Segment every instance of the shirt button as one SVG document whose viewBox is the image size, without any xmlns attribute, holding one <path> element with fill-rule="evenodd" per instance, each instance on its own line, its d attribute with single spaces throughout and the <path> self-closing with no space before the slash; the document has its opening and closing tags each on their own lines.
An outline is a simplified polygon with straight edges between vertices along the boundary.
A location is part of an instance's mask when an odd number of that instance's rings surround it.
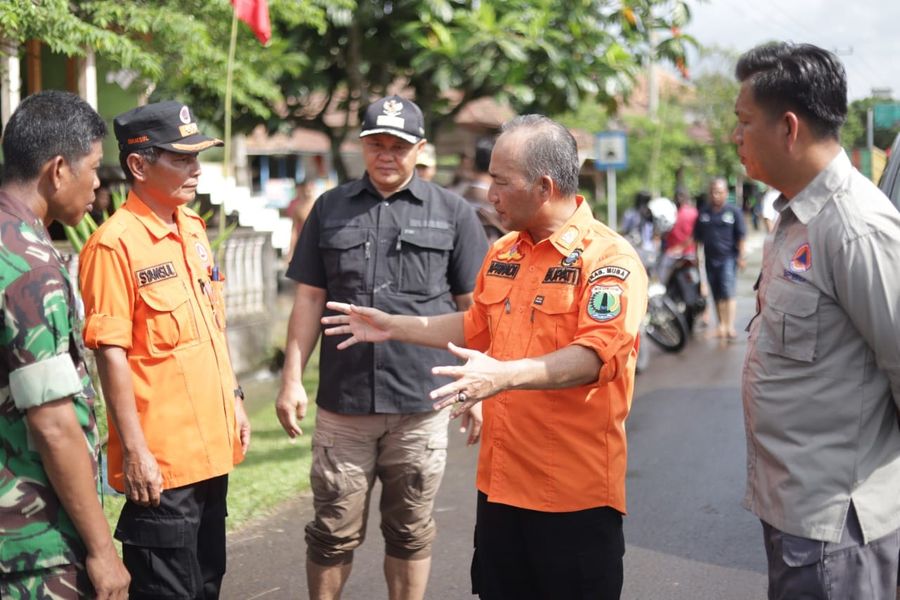
<svg viewBox="0 0 900 600">
<path fill-rule="evenodd" d="M 385 201 L 383 202 L 383 206 L 387 207 L 388 205 L 389 207 L 389 202 Z"/>
<path fill-rule="evenodd" d="M 382 363 L 376 363 L 376 368 L 380 370 L 381 370 L 384 368 L 384 364 Z"/>
</svg>

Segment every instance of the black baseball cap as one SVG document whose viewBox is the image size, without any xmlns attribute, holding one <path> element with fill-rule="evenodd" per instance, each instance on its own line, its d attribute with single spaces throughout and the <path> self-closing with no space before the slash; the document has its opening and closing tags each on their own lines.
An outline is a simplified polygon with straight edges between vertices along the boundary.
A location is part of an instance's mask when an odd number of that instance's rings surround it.
<svg viewBox="0 0 900 600">
<path fill-rule="evenodd" d="M 369 105 L 365 113 L 359 138 L 382 133 L 392 135 L 413 144 L 423 139 L 425 135 L 423 114 L 419 107 L 412 101 L 393 95 L 381 99 Z"/>
<path fill-rule="evenodd" d="M 196 153 L 214 146 L 224 146 L 224 141 L 200 134 L 194 114 L 188 106 L 176 101 L 166 101 L 141 106 L 117 116 L 114 120 L 114 130 L 120 151 L 131 151 L 151 147 L 156 147 L 176 153 Z"/>
</svg>

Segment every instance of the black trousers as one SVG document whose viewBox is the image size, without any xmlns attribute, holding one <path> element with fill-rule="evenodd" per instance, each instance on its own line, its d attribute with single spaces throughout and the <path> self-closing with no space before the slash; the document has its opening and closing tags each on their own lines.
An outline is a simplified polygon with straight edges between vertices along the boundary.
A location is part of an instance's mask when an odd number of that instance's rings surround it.
<svg viewBox="0 0 900 600">
<path fill-rule="evenodd" d="M 547 513 L 488 502 L 485 494 L 478 492 L 474 555 L 472 565 L 473 591 L 483 600 L 619 600 L 622 588 L 624 545 L 621 513 L 607 506 L 568 513 Z"/>
<path fill-rule="evenodd" d="M 186 486 L 163 491 L 159 507 L 142 507 L 129 501 L 124 506 L 117 525 L 115 537 L 122 542 L 123 561 L 132 578 L 129 593 L 131 600 L 170 599 L 210 600 L 218 598 L 222 579 L 226 570 L 225 521 L 227 513 L 226 501 L 228 477 L 225 475 Z"/>
</svg>

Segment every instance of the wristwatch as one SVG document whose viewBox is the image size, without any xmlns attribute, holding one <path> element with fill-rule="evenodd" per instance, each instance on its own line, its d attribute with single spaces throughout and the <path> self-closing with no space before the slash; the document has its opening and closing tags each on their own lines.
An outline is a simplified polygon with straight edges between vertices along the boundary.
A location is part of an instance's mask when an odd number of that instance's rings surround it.
<svg viewBox="0 0 900 600">
<path fill-rule="evenodd" d="M 234 393 L 235 397 L 239 397 L 242 401 L 245 399 L 245 396 L 241 386 L 239 385 L 234 389 Z"/>
</svg>

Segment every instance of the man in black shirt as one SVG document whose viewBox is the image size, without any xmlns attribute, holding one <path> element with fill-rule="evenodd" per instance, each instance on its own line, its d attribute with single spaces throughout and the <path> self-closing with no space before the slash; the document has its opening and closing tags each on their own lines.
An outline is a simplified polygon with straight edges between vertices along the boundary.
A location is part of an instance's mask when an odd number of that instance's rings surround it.
<svg viewBox="0 0 900 600">
<path fill-rule="evenodd" d="M 316 202 L 301 235 L 287 274 L 298 283 L 288 332 L 282 386 L 276 406 L 280 422 L 291 438 L 301 433 L 297 420 L 304 418 L 308 401 L 300 378 L 320 334 L 326 300 L 376 307 L 391 313 L 434 315 L 464 310 L 471 304 L 474 283 L 488 246 L 474 209 L 462 198 L 415 176 L 416 158 L 425 145 L 423 115 L 414 103 L 393 95 L 371 104 L 366 112 L 360 135 L 366 175 L 325 193 Z M 431 367 L 452 360 L 446 352 L 397 343 L 358 346 L 339 352 L 332 337 L 322 341 L 311 481 L 316 515 L 306 527 L 309 597 L 338 599 L 352 567 L 353 550 L 361 544 L 365 533 L 368 498 L 376 477 L 382 481 L 381 513 L 386 552 L 384 569 L 391 598 L 423 599 L 436 527 L 431 512 L 446 460 L 448 411 L 434 412 L 428 393 L 442 382 L 431 374 Z M 469 444 L 478 441 L 481 412 L 468 415 Z"/>
</svg>

